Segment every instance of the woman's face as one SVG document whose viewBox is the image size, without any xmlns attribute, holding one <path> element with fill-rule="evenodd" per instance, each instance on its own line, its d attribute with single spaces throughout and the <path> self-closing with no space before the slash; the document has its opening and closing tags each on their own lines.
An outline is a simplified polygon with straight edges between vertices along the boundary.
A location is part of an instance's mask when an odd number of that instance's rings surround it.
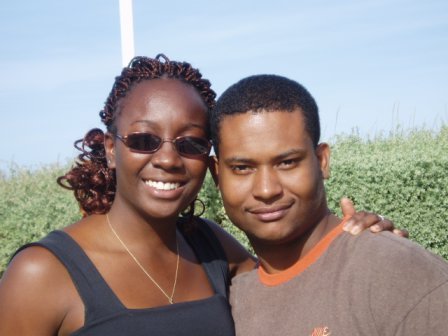
<svg viewBox="0 0 448 336">
<path fill-rule="evenodd" d="M 133 152 L 118 138 L 107 135 L 105 144 L 108 157 L 111 161 L 108 167 L 116 169 L 117 187 L 114 203 L 118 202 L 139 212 L 143 215 L 158 220 L 172 220 L 193 201 L 202 185 L 208 163 L 208 155 L 192 158 L 179 155 L 172 142 L 164 142 L 158 151 L 148 154 Z M 193 87 L 174 79 L 165 79 L 144 80 L 134 86 L 124 99 L 119 101 L 116 122 L 117 133 L 122 136 L 137 132 L 145 132 L 153 134 L 163 139 L 174 139 L 181 136 L 190 136 L 206 138 L 207 108 L 201 97 Z"/>
</svg>

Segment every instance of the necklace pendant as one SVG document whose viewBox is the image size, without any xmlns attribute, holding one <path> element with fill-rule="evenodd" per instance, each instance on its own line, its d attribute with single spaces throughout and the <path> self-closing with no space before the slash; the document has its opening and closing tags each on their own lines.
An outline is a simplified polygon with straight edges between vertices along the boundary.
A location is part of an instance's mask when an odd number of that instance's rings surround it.
<svg viewBox="0 0 448 336">
<path fill-rule="evenodd" d="M 165 296 L 168 300 L 169 304 L 173 304 L 173 297 L 175 292 L 178 276 L 179 264 L 180 258 L 179 245 L 178 240 L 176 234 L 176 250 L 177 258 L 175 274 L 174 282 L 172 292 L 170 297 L 156 281 L 146 270 L 134 255 L 129 249 L 119 236 L 112 226 L 109 219 L 108 214 L 106 214 L 106 218 L 108 225 L 110 229 L 114 235 L 137 265 L 142 271 L 152 282 Z"/>
</svg>

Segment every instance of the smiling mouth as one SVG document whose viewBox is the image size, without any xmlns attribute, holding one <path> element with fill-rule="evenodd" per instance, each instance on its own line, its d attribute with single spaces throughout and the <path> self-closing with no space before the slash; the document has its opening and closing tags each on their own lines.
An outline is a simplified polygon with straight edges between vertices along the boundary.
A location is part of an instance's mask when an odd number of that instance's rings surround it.
<svg viewBox="0 0 448 336">
<path fill-rule="evenodd" d="M 264 222 L 268 222 L 275 221 L 279 220 L 284 217 L 290 208 L 292 204 L 282 204 L 282 205 L 266 207 L 260 207 L 254 208 L 249 210 L 249 212 L 260 220 Z"/>
<path fill-rule="evenodd" d="M 181 185 L 180 183 L 174 182 L 163 182 L 159 181 L 145 180 L 145 184 L 158 190 L 174 190 L 180 187 Z"/>
<path fill-rule="evenodd" d="M 291 204 L 280 204 L 282 205 L 270 206 L 262 206 L 250 209 L 248 210 L 251 212 L 255 214 L 262 214 L 269 213 L 273 213 L 287 209 L 291 207 Z"/>
</svg>

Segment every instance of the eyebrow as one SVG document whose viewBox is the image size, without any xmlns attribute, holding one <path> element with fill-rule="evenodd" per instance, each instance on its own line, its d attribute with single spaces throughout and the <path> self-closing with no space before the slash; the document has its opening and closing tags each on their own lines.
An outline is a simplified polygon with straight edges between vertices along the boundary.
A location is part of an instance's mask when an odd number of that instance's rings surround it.
<svg viewBox="0 0 448 336">
<path fill-rule="evenodd" d="M 131 125 L 138 124 L 153 125 L 155 125 L 155 123 L 148 120 L 139 120 L 132 122 Z"/>
<path fill-rule="evenodd" d="M 235 156 L 225 159 L 224 162 L 226 164 L 238 163 L 247 164 L 251 164 L 255 161 L 247 158 Z"/>
<path fill-rule="evenodd" d="M 132 122 L 131 125 L 140 124 L 142 124 L 150 126 L 157 126 L 157 123 L 154 122 L 149 120 L 139 120 Z M 184 129 L 198 128 L 202 130 L 206 130 L 206 126 L 201 125 L 193 123 L 188 123 Z"/>
<path fill-rule="evenodd" d="M 283 153 L 282 153 L 276 157 L 276 160 L 280 160 L 286 159 L 292 155 L 305 155 L 307 151 L 305 149 L 299 148 L 293 148 L 295 149 L 291 149 Z"/>
<path fill-rule="evenodd" d="M 301 148 L 294 148 L 296 149 L 291 149 L 282 153 L 278 155 L 274 158 L 274 161 L 281 161 L 285 159 L 286 159 L 292 155 L 304 155 L 306 154 L 306 150 Z M 256 162 L 256 160 L 240 156 L 233 156 L 224 160 L 224 163 L 227 164 L 237 163 L 246 164 L 252 164 Z"/>
</svg>

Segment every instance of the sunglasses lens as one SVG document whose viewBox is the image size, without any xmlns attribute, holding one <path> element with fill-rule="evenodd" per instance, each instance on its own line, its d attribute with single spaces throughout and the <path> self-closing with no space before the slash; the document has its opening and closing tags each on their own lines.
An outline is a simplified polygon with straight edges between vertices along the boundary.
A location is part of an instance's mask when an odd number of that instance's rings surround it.
<svg viewBox="0 0 448 336">
<path fill-rule="evenodd" d="M 206 155 L 210 152 L 211 144 L 207 139 L 195 137 L 180 137 L 174 140 L 163 140 L 158 136 L 148 133 L 131 133 L 124 137 L 118 136 L 131 150 L 142 153 L 153 153 L 158 150 L 163 142 L 173 142 L 179 154 L 187 156 L 199 156 Z"/>
<path fill-rule="evenodd" d="M 187 155 L 196 156 L 208 154 L 210 150 L 210 144 L 208 140 L 202 138 L 190 137 L 184 137 L 178 138 L 175 142 L 176 149 L 180 154 Z"/>
<path fill-rule="evenodd" d="M 143 152 L 147 152 L 149 153 L 154 152 L 158 149 L 160 145 L 162 140 L 158 137 L 152 134 L 146 133 L 136 133 L 132 134 L 129 134 L 127 138 L 127 146 L 132 149 L 138 151 Z"/>
</svg>

